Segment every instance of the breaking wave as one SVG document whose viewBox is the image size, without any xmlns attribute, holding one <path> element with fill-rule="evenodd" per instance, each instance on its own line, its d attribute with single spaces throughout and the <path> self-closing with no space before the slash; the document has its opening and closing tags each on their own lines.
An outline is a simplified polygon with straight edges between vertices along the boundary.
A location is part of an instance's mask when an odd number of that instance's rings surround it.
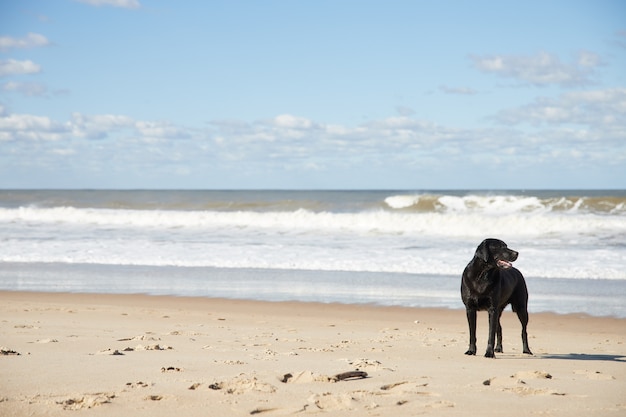
<svg viewBox="0 0 626 417">
<path fill-rule="evenodd" d="M 19 222 L 27 224 L 69 225 L 91 227 L 107 227 L 111 226 L 137 228 L 175 229 L 179 228 L 198 229 L 272 230 L 293 234 L 303 232 L 323 231 L 327 233 L 366 233 L 447 236 L 478 236 L 504 234 L 515 236 L 536 236 L 556 234 L 572 235 L 609 236 L 626 232 L 626 215 L 601 215 L 579 210 L 557 211 L 544 208 L 531 210 L 535 206 L 525 202 L 502 202 L 483 204 L 479 210 L 464 200 L 443 201 L 448 204 L 444 208 L 428 211 L 394 211 L 378 210 L 350 213 L 317 212 L 301 209 L 288 212 L 226 211 L 124 210 L 98 209 L 81 209 L 72 207 L 0 209 L 0 222 L 12 223 Z M 499 209 L 502 205 L 508 209 Z"/>
<path fill-rule="evenodd" d="M 581 213 L 614 214 L 626 214 L 626 198 L 620 197 L 556 197 L 542 198 L 534 196 L 500 195 L 489 196 L 485 195 L 469 195 L 465 196 L 424 194 L 395 195 L 385 198 L 386 205 L 393 209 L 400 209 L 421 212 L 433 211 L 438 212 L 481 212 L 489 214 L 536 213 L 560 212 Z"/>
</svg>

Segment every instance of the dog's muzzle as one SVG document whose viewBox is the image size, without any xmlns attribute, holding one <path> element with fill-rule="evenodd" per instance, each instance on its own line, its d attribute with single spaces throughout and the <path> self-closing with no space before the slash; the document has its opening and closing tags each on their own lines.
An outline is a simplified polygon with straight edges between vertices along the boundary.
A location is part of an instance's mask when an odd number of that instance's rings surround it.
<svg viewBox="0 0 626 417">
<path fill-rule="evenodd" d="M 512 262 L 513 262 L 518 259 L 517 258 L 519 253 L 515 251 L 511 250 L 509 250 L 506 254 L 507 260 L 503 259 L 497 259 L 496 263 L 498 267 L 503 269 L 507 269 L 512 267 Z"/>
<path fill-rule="evenodd" d="M 497 260 L 497 266 L 502 269 L 507 269 L 512 267 L 512 263 L 508 261 L 502 260 Z"/>
</svg>

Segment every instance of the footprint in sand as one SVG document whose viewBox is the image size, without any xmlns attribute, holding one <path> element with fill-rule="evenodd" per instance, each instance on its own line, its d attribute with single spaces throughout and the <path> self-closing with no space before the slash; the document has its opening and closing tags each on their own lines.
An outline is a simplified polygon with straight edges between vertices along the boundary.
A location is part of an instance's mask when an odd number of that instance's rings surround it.
<svg viewBox="0 0 626 417">
<path fill-rule="evenodd" d="M 134 349 L 135 351 L 152 350 L 162 351 L 163 350 L 173 350 L 173 347 L 166 345 L 155 344 L 153 345 L 144 345 L 146 346 L 139 344 L 141 345 L 137 345 Z"/>
<path fill-rule="evenodd" d="M 60 342 L 56 339 L 49 338 L 47 339 L 42 339 L 38 340 L 35 342 L 33 343 L 43 344 L 52 343 L 56 343 Z"/>
<path fill-rule="evenodd" d="M 137 382 L 130 382 L 126 383 L 126 386 L 130 388 L 145 388 L 150 386 L 154 384 L 150 384 L 140 381 Z"/>
<path fill-rule="evenodd" d="M 112 399 L 116 397 L 116 395 L 112 393 L 96 393 L 92 394 L 83 394 L 82 396 L 72 397 L 62 400 L 55 402 L 62 406 L 64 410 L 71 410 L 90 409 L 100 405 L 110 403 Z"/>
<path fill-rule="evenodd" d="M 318 374 L 311 371 L 301 371 L 303 372 L 289 373 L 286 374 L 279 380 L 284 383 L 297 384 L 319 382 L 330 382 L 330 377 L 326 375 Z"/>
<path fill-rule="evenodd" d="M 332 411 L 347 410 L 357 408 L 358 404 L 358 401 L 352 393 L 343 393 L 335 394 L 328 392 L 320 394 L 315 394 L 308 398 L 308 402 L 313 405 L 318 409 L 326 411 Z"/>
<path fill-rule="evenodd" d="M 171 367 L 163 367 L 161 368 L 161 372 L 165 373 L 166 372 L 181 372 L 182 370 L 181 368 L 177 367 L 169 366 Z"/>
<path fill-rule="evenodd" d="M 510 376 L 518 381 L 518 382 L 525 383 L 524 380 L 529 379 L 553 379 L 552 375 L 547 372 L 543 371 L 522 371 Z"/>
<path fill-rule="evenodd" d="M 402 406 L 412 401 L 418 397 L 409 396 L 409 394 L 417 394 L 430 396 L 431 393 L 406 391 L 394 393 L 397 395 L 389 395 L 392 393 L 381 391 L 374 391 L 361 390 L 341 393 L 333 393 L 329 392 L 314 394 L 308 398 L 308 404 L 303 408 L 306 410 L 310 407 L 325 411 L 335 411 L 361 409 L 370 410 L 382 407 Z M 427 408 L 434 408 L 455 407 L 454 403 L 446 401 L 436 401 L 428 403 L 422 405 Z M 404 382 L 389 385 L 395 387 L 407 384 L 415 387 L 414 383 Z M 387 388 L 389 390 L 394 388 Z"/>
<path fill-rule="evenodd" d="M 455 403 L 454 402 L 446 401 L 440 400 L 442 401 L 438 401 L 430 403 L 425 406 L 427 408 L 439 409 L 440 408 L 451 408 L 455 407 Z"/>
<path fill-rule="evenodd" d="M 604 374 L 599 371 L 579 370 L 575 370 L 573 374 L 586 376 L 588 379 L 593 380 L 613 380 L 616 378 L 613 376 L 608 374 Z"/>
<path fill-rule="evenodd" d="M 243 361 L 237 360 L 225 360 L 221 363 L 228 365 L 246 365 L 247 363 Z M 216 363 L 219 361 L 213 361 Z"/>
<path fill-rule="evenodd" d="M 141 335 L 133 337 L 118 339 L 118 341 L 160 341 L 161 339 L 150 335 L 148 334 L 143 334 L 145 335 Z"/>
<path fill-rule="evenodd" d="M 239 395 L 251 392 L 273 393 L 276 391 L 276 387 L 270 384 L 259 381 L 256 377 L 250 377 L 245 374 L 240 375 L 227 381 L 217 382 L 209 385 L 210 390 L 221 391 L 227 394 L 232 394 Z"/>
<path fill-rule="evenodd" d="M 365 359 L 360 357 L 359 359 L 347 360 L 348 364 L 352 366 L 358 370 L 381 370 L 396 371 L 393 369 L 388 367 L 384 367 L 382 363 L 376 360 Z"/>
<path fill-rule="evenodd" d="M 558 392 L 548 389 L 537 389 L 525 386 L 519 386 L 515 387 L 509 387 L 501 389 L 506 392 L 512 392 L 521 396 L 549 395 L 561 396 L 565 396 L 567 394 Z"/>
<path fill-rule="evenodd" d="M 381 391 L 386 391 L 390 393 L 400 393 L 407 394 L 407 393 L 423 395 L 431 395 L 422 389 L 429 385 L 428 382 L 417 382 L 405 381 L 401 381 L 395 383 L 387 384 L 380 387 Z"/>
<path fill-rule="evenodd" d="M 516 379 L 517 383 L 524 384 L 526 383 L 525 380 L 532 379 L 553 379 L 552 375 L 547 372 L 543 371 L 521 371 L 517 373 L 510 376 L 511 379 Z M 482 384 L 486 386 L 496 385 L 509 385 L 509 381 L 503 380 L 496 377 L 485 380 Z"/>
<path fill-rule="evenodd" d="M 39 329 L 40 327 L 33 325 L 29 325 L 22 324 L 18 325 L 14 325 L 14 328 L 19 329 Z"/>
<path fill-rule="evenodd" d="M 122 350 L 125 352 L 141 351 L 154 350 L 158 350 L 156 351 L 165 350 L 172 350 L 174 349 L 170 346 L 157 344 L 154 345 L 138 345 L 135 347 L 127 347 Z"/>
<path fill-rule="evenodd" d="M 529 381 L 534 380 L 550 380 L 554 377 L 549 373 L 545 371 L 521 371 L 511 375 L 508 379 L 492 378 L 483 381 L 483 385 L 488 386 L 493 386 L 505 392 L 511 392 L 521 396 L 540 395 L 559 395 L 563 396 L 567 394 L 544 387 L 536 388 L 529 386 Z"/>
<path fill-rule="evenodd" d="M 402 381 L 394 383 L 387 384 L 380 387 L 381 391 L 372 393 L 379 396 L 383 395 L 391 399 L 396 406 L 400 406 L 418 399 L 421 401 L 426 398 L 430 398 L 438 395 L 424 390 L 424 387 L 428 386 L 428 382 L 406 381 Z M 429 408 L 437 407 L 437 401 L 423 405 Z M 450 407 L 455 405 L 451 403 Z"/>
<path fill-rule="evenodd" d="M 114 356 L 123 355 L 125 354 L 116 349 L 115 350 L 108 348 L 110 349 L 107 349 L 96 352 L 96 355 L 110 355 Z"/>
</svg>

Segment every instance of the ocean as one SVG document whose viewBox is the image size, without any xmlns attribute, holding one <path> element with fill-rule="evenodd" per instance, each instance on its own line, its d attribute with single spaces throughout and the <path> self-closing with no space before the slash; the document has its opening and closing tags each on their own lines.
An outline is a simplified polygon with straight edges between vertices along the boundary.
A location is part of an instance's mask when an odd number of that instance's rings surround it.
<svg viewBox="0 0 626 417">
<path fill-rule="evenodd" d="M 460 275 L 480 242 L 489 237 L 502 239 L 521 254 L 514 265 L 524 273 L 530 292 L 529 312 L 584 313 L 597 316 L 626 317 L 626 191 L 386 191 L 224 191 L 4 190 L 0 194 L 0 290 L 125 293 L 236 298 L 275 301 L 293 300 L 300 301 L 354 303 L 463 309 L 460 294 Z"/>
</svg>

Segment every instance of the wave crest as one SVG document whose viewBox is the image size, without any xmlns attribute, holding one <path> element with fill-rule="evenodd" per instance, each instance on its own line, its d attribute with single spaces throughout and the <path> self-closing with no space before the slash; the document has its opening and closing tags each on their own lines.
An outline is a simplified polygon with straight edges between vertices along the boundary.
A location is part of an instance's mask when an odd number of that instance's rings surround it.
<svg viewBox="0 0 626 417">
<path fill-rule="evenodd" d="M 302 209 L 289 212 L 270 212 L 238 211 L 234 212 L 202 211 L 79 209 L 71 207 L 0 209 L 0 222 L 12 223 L 87 227 L 145 228 L 149 230 L 166 229 L 229 230 L 237 231 L 252 230 L 263 230 L 289 234 L 306 233 L 359 234 L 439 236 L 444 237 L 481 237 L 487 234 L 498 235 L 505 233 L 509 236 L 547 236 L 554 234 L 570 236 L 581 235 L 600 237 L 626 233 L 626 223 L 623 216 L 552 212 L 536 209 L 530 214 L 524 210 L 537 206 L 520 200 L 517 205 L 506 201 L 491 204 L 485 209 L 467 208 L 467 201 L 444 199 L 446 212 L 425 212 L 380 210 L 350 213 L 315 212 Z M 488 211 L 498 212 L 497 216 Z"/>
<path fill-rule="evenodd" d="M 429 194 L 410 194 L 406 195 L 395 195 L 385 198 L 384 202 L 389 209 L 422 212 L 431 211 L 449 213 L 461 213 L 478 212 L 488 214 L 540 213 L 557 212 L 611 214 L 621 215 L 626 214 L 626 198 L 616 197 L 577 197 L 579 196 L 542 198 L 535 196 L 511 195 L 470 195 L 464 196 Z"/>
</svg>

